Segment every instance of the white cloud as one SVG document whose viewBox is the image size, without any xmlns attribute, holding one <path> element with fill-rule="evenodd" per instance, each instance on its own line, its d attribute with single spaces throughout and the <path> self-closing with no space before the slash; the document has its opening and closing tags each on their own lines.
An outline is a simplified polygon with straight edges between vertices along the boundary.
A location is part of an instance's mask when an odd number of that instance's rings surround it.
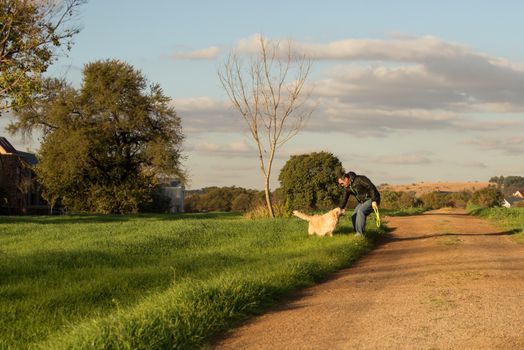
<svg viewBox="0 0 524 350">
<path fill-rule="evenodd" d="M 523 65 L 499 58 L 480 53 L 465 45 L 446 41 L 432 36 L 413 37 L 406 36 L 379 40 L 363 39 L 350 39 L 318 44 L 292 42 L 297 51 L 306 52 L 316 60 L 338 60 L 339 64 L 326 72 L 327 76 L 314 83 L 316 98 L 325 99 L 326 105 L 341 104 L 345 106 L 352 106 L 351 111 L 344 107 L 345 113 L 356 110 L 386 110 L 405 115 L 404 111 L 424 111 L 435 110 L 439 114 L 470 112 L 524 112 L 524 69 Z M 236 42 L 235 50 L 240 53 L 252 54 L 258 51 L 260 35 L 256 34 Z M 196 51 L 196 56 L 216 57 L 219 51 L 216 46 L 207 49 Z"/>
<path fill-rule="evenodd" d="M 221 51 L 219 47 L 214 46 L 207 48 L 193 51 L 176 53 L 175 56 L 176 59 L 195 60 L 199 59 L 208 60 L 214 59 L 219 55 Z"/>
<path fill-rule="evenodd" d="M 493 137 L 482 137 L 475 139 L 469 139 L 464 142 L 464 144 L 475 146 L 478 150 L 485 151 L 494 151 L 503 153 L 509 155 L 521 156 L 524 152 L 524 136 L 502 136 L 497 138 Z"/>
<path fill-rule="evenodd" d="M 347 102 L 339 98 L 325 96 L 317 99 L 317 106 L 305 127 L 304 131 L 316 133 L 339 132 L 360 136 L 372 136 L 379 137 L 400 131 L 435 130 L 465 130 L 490 131 L 502 128 L 509 128 L 522 127 L 524 123 L 513 120 L 495 119 L 484 120 L 475 118 L 475 114 L 466 114 L 455 111 L 444 109 L 404 108 L 399 107 L 395 108 L 364 106 Z M 241 116 L 230 107 L 229 101 L 223 101 L 207 97 L 197 97 L 199 98 L 180 99 L 174 100 L 173 104 L 178 114 L 181 118 L 184 131 L 188 134 L 197 135 L 213 132 L 226 133 L 249 134 L 247 126 Z"/>
<path fill-rule="evenodd" d="M 254 154 L 254 150 L 251 146 L 244 142 L 234 142 L 226 144 L 222 144 L 210 142 L 202 142 L 190 147 L 190 150 L 203 153 L 212 154 L 240 155 L 250 155 Z"/>
<path fill-rule="evenodd" d="M 243 132 L 246 128 L 242 119 L 230 106 L 229 101 L 223 101 L 207 97 L 192 98 L 176 99 L 172 101 L 174 107 L 181 119 L 184 132 L 191 134 L 196 134 L 212 132 L 239 132 Z"/>
<path fill-rule="evenodd" d="M 297 44 L 298 49 L 303 51 L 314 59 L 360 60 L 398 61 L 399 62 L 420 62 L 424 61 L 429 57 L 455 57 L 468 50 L 465 46 L 458 44 L 446 42 L 432 36 L 415 37 L 409 36 L 383 40 L 359 39 L 349 39 L 332 42 L 324 44 L 311 44 L 307 43 L 301 44 Z"/>
</svg>

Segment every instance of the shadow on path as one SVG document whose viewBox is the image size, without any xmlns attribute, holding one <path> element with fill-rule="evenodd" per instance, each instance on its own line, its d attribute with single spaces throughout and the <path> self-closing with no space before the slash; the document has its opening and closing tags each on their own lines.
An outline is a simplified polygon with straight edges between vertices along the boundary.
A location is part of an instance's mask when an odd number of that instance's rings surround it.
<svg viewBox="0 0 524 350">
<path fill-rule="evenodd" d="M 425 239 L 437 237 L 450 236 L 508 236 L 516 234 L 521 232 L 521 229 L 515 229 L 501 232 L 481 233 L 438 233 L 422 235 L 409 237 L 399 237 L 389 236 L 384 238 L 382 242 L 407 241 Z M 396 228 L 394 228 L 389 232 L 394 232 Z"/>
</svg>

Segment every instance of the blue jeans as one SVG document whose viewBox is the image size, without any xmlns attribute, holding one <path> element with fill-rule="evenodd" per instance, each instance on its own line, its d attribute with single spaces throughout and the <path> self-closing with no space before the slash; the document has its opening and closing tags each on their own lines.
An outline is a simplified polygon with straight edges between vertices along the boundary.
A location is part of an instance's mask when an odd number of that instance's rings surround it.
<svg viewBox="0 0 524 350">
<path fill-rule="evenodd" d="M 354 212 L 352 215 L 352 221 L 354 229 L 357 234 L 365 234 L 366 219 L 368 215 L 372 212 L 372 205 L 371 207 L 372 200 L 371 199 L 359 204 L 355 208 Z"/>
</svg>

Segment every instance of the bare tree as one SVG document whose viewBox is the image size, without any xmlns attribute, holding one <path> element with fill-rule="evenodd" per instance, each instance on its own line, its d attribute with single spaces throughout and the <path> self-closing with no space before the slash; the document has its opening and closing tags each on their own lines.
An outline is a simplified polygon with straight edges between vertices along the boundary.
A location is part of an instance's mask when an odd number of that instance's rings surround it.
<svg viewBox="0 0 524 350">
<path fill-rule="evenodd" d="M 233 49 L 218 71 L 219 78 L 235 109 L 239 112 L 246 123 L 257 148 L 261 171 L 264 177 L 264 183 L 265 197 L 269 215 L 274 218 L 274 212 L 270 195 L 270 179 L 274 157 L 278 149 L 293 137 L 302 129 L 314 109 L 306 104 L 309 95 L 304 88 L 311 69 L 311 61 L 303 54 L 294 53 L 291 41 L 283 43 L 276 41 L 269 41 L 260 35 L 258 51 L 251 56 L 248 65 Z"/>
</svg>

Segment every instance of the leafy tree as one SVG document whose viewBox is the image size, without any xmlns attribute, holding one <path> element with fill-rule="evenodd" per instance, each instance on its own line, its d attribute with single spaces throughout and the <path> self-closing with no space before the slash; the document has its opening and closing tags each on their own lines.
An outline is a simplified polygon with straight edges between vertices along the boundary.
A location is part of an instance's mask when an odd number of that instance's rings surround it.
<svg viewBox="0 0 524 350">
<path fill-rule="evenodd" d="M 293 156 L 289 159 L 281 170 L 279 177 L 282 190 L 286 197 L 285 203 L 293 209 L 330 209 L 340 201 L 341 194 L 340 189 L 337 184 L 337 176 L 344 171 L 339 159 L 332 154 L 327 152 L 312 152 L 314 153 Z"/>
<path fill-rule="evenodd" d="M 234 211 L 246 212 L 248 210 L 252 207 L 254 202 L 255 202 L 256 196 L 254 193 L 250 193 L 246 192 L 247 193 L 241 193 L 236 196 L 232 201 L 231 204 L 231 210 Z"/>
<path fill-rule="evenodd" d="M 504 176 L 503 187 L 503 193 L 508 196 L 520 189 L 524 188 L 524 177 L 518 176 L 506 176 L 505 178 Z"/>
<path fill-rule="evenodd" d="M 180 120 L 170 103 L 170 99 L 164 95 L 159 85 L 155 84 L 148 85 L 147 78 L 128 64 L 114 59 L 87 64 L 84 68 L 82 85 L 79 91 L 58 80 L 48 80 L 41 95 L 32 98 L 31 103 L 17 112 L 18 122 L 11 126 L 12 130 L 29 131 L 38 127 L 44 132 L 39 154 L 40 160 L 36 172 L 44 186 L 45 200 L 60 201 L 63 205 L 76 210 L 104 213 L 120 213 L 137 211 L 139 205 L 148 199 L 159 176 L 170 175 L 185 179 L 181 164 L 181 144 L 183 137 Z"/>
<path fill-rule="evenodd" d="M 400 196 L 400 192 L 386 190 L 382 190 L 380 191 L 381 199 L 381 207 L 384 209 L 401 209 L 399 208 L 398 207 L 398 203 Z"/>
<path fill-rule="evenodd" d="M 381 190 L 381 207 L 385 209 L 397 210 L 410 208 L 418 206 L 419 204 L 418 200 L 415 196 L 415 192 L 408 192 L 400 191 L 400 192 L 385 190 Z"/>
<path fill-rule="evenodd" d="M 459 192 L 451 193 L 450 198 L 453 203 L 454 208 L 466 208 L 467 204 L 469 201 L 471 197 L 472 193 L 468 191 L 461 191 Z"/>
<path fill-rule="evenodd" d="M 509 196 L 517 190 L 524 188 L 524 177 L 520 176 L 495 176 L 490 178 L 489 182 L 497 184 L 497 189 L 502 190 L 503 194 Z"/>
<path fill-rule="evenodd" d="M 189 212 L 198 211 L 240 211 L 244 212 L 261 203 L 263 203 L 263 192 L 236 187 L 209 187 L 202 189 L 202 193 L 193 194 L 187 197 L 185 203 L 185 211 Z"/>
<path fill-rule="evenodd" d="M 491 177 L 489 180 L 490 183 L 494 183 L 496 184 L 498 188 L 502 188 L 501 187 L 504 183 L 504 176 L 493 176 L 495 177 Z"/>
<path fill-rule="evenodd" d="M 421 195 L 420 199 L 425 207 L 429 209 L 437 209 L 445 207 L 453 207 L 454 205 L 451 199 L 450 195 L 444 192 L 435 191 Z"/>
<path fill-rule="evenodd" d="M 0 111 L 23 104 L 27 101 L 28 97 L 39 90 L 41 86 L 41 73 L 45 72 L 64 46 L 68 51 L 71 47 L 73 36 L 79 32 L 79 28 L 70 25 L 79 7 L 87 1 L 83 0 L 41 0 L 37 1 L 23 0 L 1 0 L 0 5 Z"/>
<path fill-rule="evenodd" d="M 474 192 L 471 196 L 469 203 L 470 204 L 482 207 L 493 207 L 500 206 L 502 202 L 503 198 L 501 191 L 496 188 L 492 187 L 487 187 Z"/>
</svg>

